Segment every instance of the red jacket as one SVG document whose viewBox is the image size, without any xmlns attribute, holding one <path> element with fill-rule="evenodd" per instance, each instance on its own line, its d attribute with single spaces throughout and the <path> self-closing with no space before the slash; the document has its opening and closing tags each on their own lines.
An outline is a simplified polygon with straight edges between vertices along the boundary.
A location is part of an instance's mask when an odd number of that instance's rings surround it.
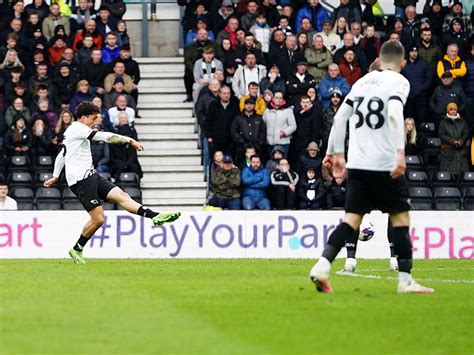
<svg viewBox="0 0 474 355">
<path fill-rule="evenodd" d="M 78 44 L 80 47 L 84 38 L 84 31 L 80 32 L 78 32 L 74 38 L 73 45 L 73 49 L 75 52 L 78 48 Z M 93 40 L 94 46 L 100 49 L 102 48 L 102 39 L 99 33 L 93 33 L 92 36 L 93 36 Z"/>
<path fill-rule="evenodd" d="M 50 47 L 48 50 L 51 65 L 54 66 L 58 64 L 62 59 L 63 52 L 69 47 L 65 46 L 61 48 L 54 47 Z"/>
<path fill-rule="evenodd" d="M 360 67 L 356 64 L 349 65 L 343 58 L 340 62 L 339 66 L 341 74 L 348 82 L 350 87 L 352 87 L 355 82 L 362 77 L 362 71 Z"/>
</svg>

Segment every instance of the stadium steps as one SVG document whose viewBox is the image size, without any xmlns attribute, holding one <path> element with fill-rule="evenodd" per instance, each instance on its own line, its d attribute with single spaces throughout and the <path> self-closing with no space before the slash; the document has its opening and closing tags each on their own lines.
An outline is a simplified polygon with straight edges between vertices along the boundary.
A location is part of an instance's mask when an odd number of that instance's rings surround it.
<svg viewBox="0 0 474 355">
<path fill-rule="evenodd" d="M 139 85 L 139 98 L 138 107 L 141 118 L 136 118 L 135 122 L 139 139 L 145 147 L 145 151 L 139 153 L 139 159 L 145 176 L 141 179 L 142 200 L 145 205 L 158 210 L 200 210 L 204 206 L 206 195 L 206 184 L 203 178 L 203 168 L 201 164 L 201 152 L 198 146 L 199 137 L 195 130 L 195 120 L 192 116 L 192 104 L 182 102 L 186 95 L 183 81 L 184 67 L 184 58 L 134 58 L 139 62 L 142 80 Z"/>
</svg>

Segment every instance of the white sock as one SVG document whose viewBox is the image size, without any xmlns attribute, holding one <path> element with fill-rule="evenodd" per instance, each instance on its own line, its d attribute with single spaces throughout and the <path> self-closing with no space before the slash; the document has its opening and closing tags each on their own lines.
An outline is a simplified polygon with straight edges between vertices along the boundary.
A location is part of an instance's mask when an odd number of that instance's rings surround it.
<svg viewBox="0 0 474 355">
<path fill-rule="evenodd" d="M 326 257 L 321 257 L 318 261 L 318 263 L 317 264 L 319 269 L 325 272 L 329 272 L 331 268 L 331 264 L 328 259 L 324 258 Z"/>
<path fill-rule="evenodd" d="M 411 274 L 410 274 L 406 272 L 399 272 L 399 283 L 408 284 L 412 281 L 412 279 Z"/>
</svg>

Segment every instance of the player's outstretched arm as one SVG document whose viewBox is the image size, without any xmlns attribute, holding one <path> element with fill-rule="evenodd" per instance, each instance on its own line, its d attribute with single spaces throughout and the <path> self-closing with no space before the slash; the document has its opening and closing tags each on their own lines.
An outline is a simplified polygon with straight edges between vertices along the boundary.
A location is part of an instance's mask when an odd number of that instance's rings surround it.
<svg viewBox="0 0 474 355">
<path fill-rule="evenodd" d="M 110 144 L 129 144 L 138 151 L 143 151 L 144 149 L 143 145 L 138 142 L 132 138 L 117 134 L 108 132 L 94 131 L 89 138 L 95 141 L 102 141 L 106 142 Z"/>
<path fill-rule="evenodd" d="M 53 177 L 47 180 L 43 183 L 43 186 L 48 188 L 53 186 L 58 182 L 59 178 L 60 175 L 65 165 L 65 147 L 63 146 L 56 158 L 53 173 Z"/>
</svg>

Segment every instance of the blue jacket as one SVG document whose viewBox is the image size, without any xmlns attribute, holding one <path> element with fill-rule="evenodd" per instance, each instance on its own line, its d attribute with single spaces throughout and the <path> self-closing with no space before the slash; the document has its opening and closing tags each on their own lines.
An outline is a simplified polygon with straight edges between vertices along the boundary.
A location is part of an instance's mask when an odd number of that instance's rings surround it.
<svg viewBox="0 0 474 355">
<path fill-rule="evenodd" d="M 113 49 L 110 48 L 106 46 L 104 46 L 101 51 L 102 55 L 102 62 L 106 63 L 104 64 L 108 64 L 110 63 L 115 59 L 119 57 L 120 55 L 121 48 L 119 47 L 118 46 Z"/>
<path fill-rule="evenodd" d="M 318 91 L 318 95 L 323 104 L 324 110 L 330 106 L 330 98 L 332 93 L 335 88 L 339 88 L 341 91 L 343 96 L 345 96 L 350 92 L 350 87 L 346 79 L 340 75 L 333 79 L 326 74 L 319 84 Z"/>
<path fill-rule="evenodd" d="M 268 170 L 262 166 L 257 170 L 255 170 L 247 166 L 243 168 L 241 175 L 241 181 L 243 188 L 242 197 L 250 196 L 251 197 L 262 198 L 266 197 L 266 189 L 270 183 L 270 175 Z"/>
<path fill-rule="evenodd" d="M 427 62 L 422 58 L 418 58 L 415 62 L 411 62 L 409 58 L 405 67 L 401 73 L 410 83 L 410 91 L 409 96 L 412 97 L 417 96 L 427 91 L 431 84 L 432 78 L 432 74 L 429 66 Z"/>
<path fill-rule="evenodd" d="M 193 44 L 197 36 L 197 30 L 195 31 L 191 31 L 186 34 L 185 45 L 185 47 L 187 47 L 192 44 Z M 213 32 L 210 30 L 208 30 L 208 36 L 209 40 L 213 42 L 215 41 L 215 37 Z"/>
<path fill-rule="evenodd" d="M 467 69 L 467 73 L 465 77 L 464 78 L 464 89 L 465 93 L 469 98 L 473 99 L 474 97 L 474 57 L 471 56 L 470 58 L 465 60 L 466 65 Z"/>
<path fill-rule="evenodd" d="M 305 6 L 298 11 L 297 16 L 295 27 L 295 33 L 299 33 L 301 29 L 301 21 L 303 17 L 309 18 L 312 24 L 313 29 L 318 32 L 322 32 L 322 22 L 330 18 L 326 10 L 322 6 L 319 2 L 315 8 L 312 8 L 308 5 Z"/>
</svg>

